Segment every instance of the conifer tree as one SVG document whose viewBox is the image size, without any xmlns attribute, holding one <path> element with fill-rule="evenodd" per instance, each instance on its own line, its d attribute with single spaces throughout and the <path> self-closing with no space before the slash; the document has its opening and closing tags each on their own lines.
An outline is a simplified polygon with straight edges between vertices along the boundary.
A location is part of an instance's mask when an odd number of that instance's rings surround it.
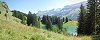
<svg viewBox="0 0 100 40">
<path fill-rule="evenodd" d="M 86 30 L 85 34 L 88 35 L 96 34 L 94 33 L 95 29 L 95 19 L 96 21 L 95 16 L 95 0 L 88 0 L 88 3 L 87 10 L 88 8 L 87 17 L 86 23 L 87 21 L 86 26 L 87 30 Z"/>
<path fill-rule="evenodd" d="M 59 17 L 58 16 L 57 23 L 59 30 L 59 34 L 62 30 L 63 26 L 63 19 L 59 19 L 61 18 Z"/>
<path fill-rule="evenodd" d="M 30 10 L 27 16 L 27 24 L 28 26 L 32 25 L 33 21 L 32 12 L 31 14 Z"/>
<path fill-rule="evenodd" d="M 84 7 L 81 3 L 80 10 L 78 21 L 79 22 L 77 31 L 78 35 L 84 35 L 85 31 L 85 25 L 84 27 L 85 21 L 85 15 L 84 17 L 85 11 Z"/>
<path fill-rule="evenodd" d="M 100 34 L 100 0 L 95 0 L 95 34 L 98 34 L 96 35 Z"/>
<path fill-rule="evenodd" d="M 35 13 L 32 15 L 33 19 L 33 24 L 32 22 L 33 26 L 34 26 L 38 28 L 40 27 L 40 23 L 36 14 Z"/>
<path fill-rule="evenodd" d="M 65 23 L 69 22 L 68 21 L 68 18 L 66 17 Z"/>
<path fill-rule="evenodd" d="M 65 18 L 63 16 L 63 22 L 65 22 Z"/>
<path fill-rule="evenodd" d="M 46 26 L 47 30 L 51 30 L 50 31 L 52 30 L 52 25 L 51 21 L 50 16 L 47 15 L 47 22 Z"/>
<path fill-rule="evenodd" d="M 46 24 L 47 20 L 47 16 L 43 15 L 42 20 L 41 19 L 42 24 Z"/>
</svg>

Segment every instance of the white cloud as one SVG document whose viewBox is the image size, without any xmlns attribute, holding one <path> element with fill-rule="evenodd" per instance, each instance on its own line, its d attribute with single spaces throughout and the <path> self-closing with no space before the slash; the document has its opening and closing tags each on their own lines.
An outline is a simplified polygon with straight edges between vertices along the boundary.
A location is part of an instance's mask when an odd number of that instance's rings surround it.
<svg viewBox="0 0 100 40">
<path fill-rule="evenodd" d="M 62 8 L 67 5 L 75 4 L 83 1 L 87 1 L 85 0 L 59 0 L 60 2 L 53 4 L 51 7 L 53 6 L 55 9 L 58 8 Z"/>
<path fill-rule="evenodd" d="M 78 3 L 83 1 L 87 1 L 85 0 L 64 0 L 67 4 L 68 5 Z"/>
</svg>

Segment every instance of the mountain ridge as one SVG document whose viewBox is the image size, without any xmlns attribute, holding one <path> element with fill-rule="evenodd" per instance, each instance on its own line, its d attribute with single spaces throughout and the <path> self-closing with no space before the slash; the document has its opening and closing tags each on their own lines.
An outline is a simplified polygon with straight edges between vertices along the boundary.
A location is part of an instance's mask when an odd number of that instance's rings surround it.
<svg viewBox="0 0 100 40">
<path fill-rule="evenodd" d="M 73 20 L 77 20 L 80 8 L 80 6 L 82 3 L 85 7 L 86 9 L 86 5 L 87 1 L 84 1 L 82 2 L 70 5 L 63 6 L 65 7 L 63 8 L 54 9 L 43 11 L 39 11 L 38 10 L 37 15 L 42 17 L 44 15 L 54 16 L 65 17 L 67 16 L 68 18 Z"/>
</svg>

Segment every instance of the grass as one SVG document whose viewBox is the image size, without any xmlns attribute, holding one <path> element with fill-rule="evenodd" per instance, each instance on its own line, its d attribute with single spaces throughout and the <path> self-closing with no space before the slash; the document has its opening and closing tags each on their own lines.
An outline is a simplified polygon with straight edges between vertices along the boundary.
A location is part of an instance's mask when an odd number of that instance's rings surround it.
<svg viewBox="0 0 100 40">
<path fill-rule="evenodd" d="M 41 23 L 40 22 L 40 27 L 41 29 L 45 29 L 45 26 L 47 25 L 45 25 Z"/>
<path fill-rule="evenodd" d="M 70 27 L 68 26 L 73 27 L 77 27 L 78 22 L 76 21 L 68 21 L 68 22 L 63 24 L 63 27 Z"/>
</svg>

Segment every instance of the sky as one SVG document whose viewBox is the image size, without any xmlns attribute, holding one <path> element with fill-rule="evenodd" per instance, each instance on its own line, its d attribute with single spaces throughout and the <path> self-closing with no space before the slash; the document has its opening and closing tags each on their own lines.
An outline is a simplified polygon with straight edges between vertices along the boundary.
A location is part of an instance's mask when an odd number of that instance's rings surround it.
<svg viewBox="0 0 100 40">
<path fill-rule="evenodd" d="M 52 9 L 63 8 L 64 6 L 73 4 L 78 3 L 83 1 L 87 1 L 85 0 L 0 0 L 6 2 L 10 10 L 17 10 L 22 12 L 27 13 L 30 11 L 34 13 L 37 13 L 39 11 L 51 10 Z"/>
</svg>

